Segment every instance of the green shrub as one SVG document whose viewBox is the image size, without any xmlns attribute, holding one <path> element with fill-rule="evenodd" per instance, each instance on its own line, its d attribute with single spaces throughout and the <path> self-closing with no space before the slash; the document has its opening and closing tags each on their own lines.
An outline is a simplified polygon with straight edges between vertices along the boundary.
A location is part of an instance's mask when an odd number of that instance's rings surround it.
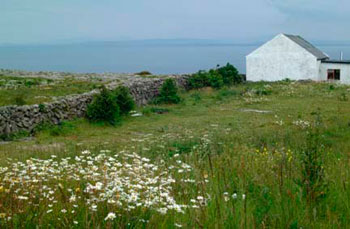
<svg viewBox="0 0 350 229">
<path fill-rule="evenodd" d="M 243 76 L 239 74 L 237 69 L 232 65 L 228 63 L 227 64 L 227 65 L 216 69 L 212 69 L 208 72 L 203 70 L 201 70 L 194 74 L 189 78 L 189 87 L 192 89 L 196 89 L 210 86 L 214 88 L 220 88 L 224 86 L 225 85 L 230 86 L 236 84 L 242 83 L 244 81 Z"/>
<path fill-rule="evenodd" d="M 119 119 L 120 113 L 119 107 L 115 98 L 112 93 L 113 92 L 108 91 L 105 87 L 102 87 L 100 94 L 96 95 L 93 100 L 88 106 L 87 111 L 87 119 L 93 122 L 107 122 L 111 124 L 115 124 L 118 119 Z"/>
<path fill-rule="evenodd" d="M 189 87 L 192 89 L 196 89 L 210 86 L 210 74 L 207 72 L 203 70 L 201 70 L 191 76 L 189 79 Z"/>
<path fill-rule="evenodd" d="M 155 101 L 157 103 L 176 104 L 180 102 L 181 100 L 179 96 L 178 95 L 178 89 L 174 80 L 172 79 L 166 79 L 161 88 L 160 93 L 158 97 Z"/>
<path fill-rule="evenodd" d="M 224 82 L 223 77 L 217 72 L 219 71 L 214 70 L 210 70 L 209 73 L 209 80 L 210 86 L 216 89 L 222 88 L 224 86 Z"/>
<path fill-rule="evenodd" d="M 119 86 L 114 90 L 114 94 L 116 99 L 116 101 L 120 109 L 120 113 L 125 115 L 130 113 L 129 112 L 135 107 L 135 103 L 133 97 L 132 97 L 128 88 L 123 86 Z"/>
<path fill-rule="evenodd" d="M 211 69 L 209 72 L 202 70 L 198 71 L 197 73 L 192 75 L 189 80 L 189 85 L 191 89 L 197 89 L 205 87 L 221 88 L 224 84 L 224 82 L 222 76 L 217 72 L 219 71 Z"/>
<path fill-rule="evenodd" d="M 142 71 L 138 73 L 134 73 L 137 75 L 143 76 L 152 75 L 152 73 L 148 71 Z"/>
<path fill-rule="evenodd" d="M 241 75 L 239 75 L 239 73 L 237 69 L 232 65 L 229 63 L 227 63 L 226 66 L 221 67 L 217 69 L 217 72 L 221 75 L 223 79 L 223 83 L 230 86 L 230 85 L 242 83 L 243 81 L 243 79 Z"/>
<path fill-rule="evenodd" d="M 29 79 L 24 81 L 24 85 L 29 88 L 33 86 L 41 85 L 40 84 L 40 80 L 36 79 Z"/>
<path fill-rule="evenodd" d="M 44 112 L 46 112 L 46 106 L 43 104 L 39 104 L 39 111 L 43 113 Z"/>
</svg>

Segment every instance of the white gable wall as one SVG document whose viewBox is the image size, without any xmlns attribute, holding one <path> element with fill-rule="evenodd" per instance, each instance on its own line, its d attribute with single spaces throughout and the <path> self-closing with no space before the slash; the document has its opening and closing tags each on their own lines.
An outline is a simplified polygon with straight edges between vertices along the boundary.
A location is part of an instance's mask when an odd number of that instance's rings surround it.
<svg viewBox="0 0 350 229">
<path fill-rule="evenodd" d="M 319 79 L 323 81 L 326 81 L 328 76 L 328 69 L 340 69 L 340 83 L 349 84 L 350 84 L 350 64 L 330 63 L 321 63 L 320 66 L 319 75 Z"/>
<path fill-rule="evenodd" d="M 250 54 L 246 58 L 247 70 L 246 72 L 248 81 L 276 81 L 288 78 L 292 80 L 300 80 L 304 79 L 319 80 L 319 66 L 320 64 L 316 57 L 284 35 L 280 34 Z"/>
</svg>

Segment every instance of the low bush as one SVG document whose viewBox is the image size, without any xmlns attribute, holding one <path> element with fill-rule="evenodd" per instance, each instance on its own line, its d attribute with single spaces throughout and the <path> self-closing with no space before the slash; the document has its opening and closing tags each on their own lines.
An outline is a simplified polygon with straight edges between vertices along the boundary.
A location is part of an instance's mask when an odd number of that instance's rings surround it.
<svg viewBox="0 0 350 229">
<path fill-rule="evenodd" d="M 177 104 L 181 101 L 181 99 L 178 94 L 178 89 L 176 84 L 174 80 L 172 79 L 166 79 L 161 88 L 159 96 L 156 98 L 155 103 Z"/>
<path fill-rule="evenodd" d="M 219 89 L 223 87 L 224 85 L 224 81 L 222 75 L 220 75 L 218 71 L 214 70 L 210 70 L 209 73 L 209 82 L 210 86 L 216 89 Z"/>
<path fill-rule="evenodd" d="M 138 73 L 134 73 L 137 75 L 143 76 L 152 75 L 152 73 L 148 71 L 142 71 Z"/>
<path fill-rule="evenodd" d="M 39 79 L 29 79 L 24 81 L 24 85 L 29 88 L 33 86 L 41 85 L 39 84 L 41 83 Z"/>
<path fill-rule="evenodd" d="M 210 75 L 207 71 L 201 70 L 191 76 L 189 79 L 189 85 L 191 89 L 196 89 L 210 86 Z"/>
<path fill-rule="evenodd" d="M 226 65 L 217 69 L 217 72 L 222 76 L 224 84 L 229 86 L 234 84 L 238 84 L 243 82 L 243 79 L 241 75 L 239 75 L 239 73 L 237 69 L 234 66 L 229 63 L 226 64 Z"/>
<path fill-rule="evenodd" d="M 100 94 L 96 95 L 92 102 L 88 105 L 87 112 L 87 119 L 93 122 L 106 122 L 111 124 L 115 124 L 119 119 L 120 115 L 120 110 L 117 102 L 113 93 L 109 91 L 104 87 L 102 87 Z"/>
<path fill-rule="evenodd" d="M 40 104 L 38 105 L 39 107 L 39 111 L 43 113 L 44 112 L 46 112 L 46 106 L 44 104 Z"/>
<path fill-rule="evenodd" d="M 123 86 L 119 86 L 114 90 L 114 94 L 116 99 L 116 101 L 120 109 L 120 113 L 124 115 L 128 115 L 133 108 L 134 110 L 135 104 L 134 100 L 128 88 Z"/>
<path fill-rule="evenodd" d="M 216 68 L 217 69 L 211 69 L 208 71 L 201 70 L 191 76 L 189 80 L 189 87 L 192 89 L 196 89 L 205 87 L 209 87 L 209 86 L 217 89 L 221 88 L 225 85 L 230 86 L 236 84 L 242 83 L 245 79 L 239 73 L 237 69 L 232 65 L 228 63 L 225 66 Z"/>
</svg>

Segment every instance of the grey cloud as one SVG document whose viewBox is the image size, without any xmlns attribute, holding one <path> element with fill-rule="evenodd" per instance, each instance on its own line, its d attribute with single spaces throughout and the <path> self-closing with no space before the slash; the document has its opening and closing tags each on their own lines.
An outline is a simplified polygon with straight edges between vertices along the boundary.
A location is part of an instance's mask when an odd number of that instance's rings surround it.
<svg viewBox="0 0 350 229">
<path fill-rule="evenodd" d="M 38 43 L 49 42 L 53 43 L 62 40 L 80 41 L 85 40 L 116 40 L 126 38 L 132 39 L 179 38 L 231 39 L 239 42 L 246 41 L 263 40 L 281 32 L 288 32 L 302 34 L 308 37 L 325 39 L 329 38 L 326 30 L 333 30 L 333 38 L 340 37 L 350 39 L 350 33 L 343 29 L 348 26 L 350 20 L 348 12 L 350 8 L 350 1 L 340 0 L 331 1 L 327 0 L 227 0 L 144 0 L 121 1 L 111 0 L 61 0 L 57 1 L 39 0 L 5 0 L 1 3 L 0 12 L 0 42 L 29 43 L 33 42 Z"/>
</svg>

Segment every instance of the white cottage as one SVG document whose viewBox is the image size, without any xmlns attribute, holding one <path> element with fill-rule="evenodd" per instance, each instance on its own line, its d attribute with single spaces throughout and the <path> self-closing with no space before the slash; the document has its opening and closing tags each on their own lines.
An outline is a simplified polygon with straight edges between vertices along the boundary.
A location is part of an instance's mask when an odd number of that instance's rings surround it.
<svg viewBox="0 0 350 229">
<path fill-rule="evenodd" d="M 350 61 L 338 60 L 330 60 L 329 56 L 322 52 L 300 36 L 280 34 L 251 53 L 246 58 L 246 76 L 248 81 L 276 81 L 288 78 L 292 80 L 302 80 L 327 81 L 325 80 L 337 81 L 350 84 Z"/>
</svg>

